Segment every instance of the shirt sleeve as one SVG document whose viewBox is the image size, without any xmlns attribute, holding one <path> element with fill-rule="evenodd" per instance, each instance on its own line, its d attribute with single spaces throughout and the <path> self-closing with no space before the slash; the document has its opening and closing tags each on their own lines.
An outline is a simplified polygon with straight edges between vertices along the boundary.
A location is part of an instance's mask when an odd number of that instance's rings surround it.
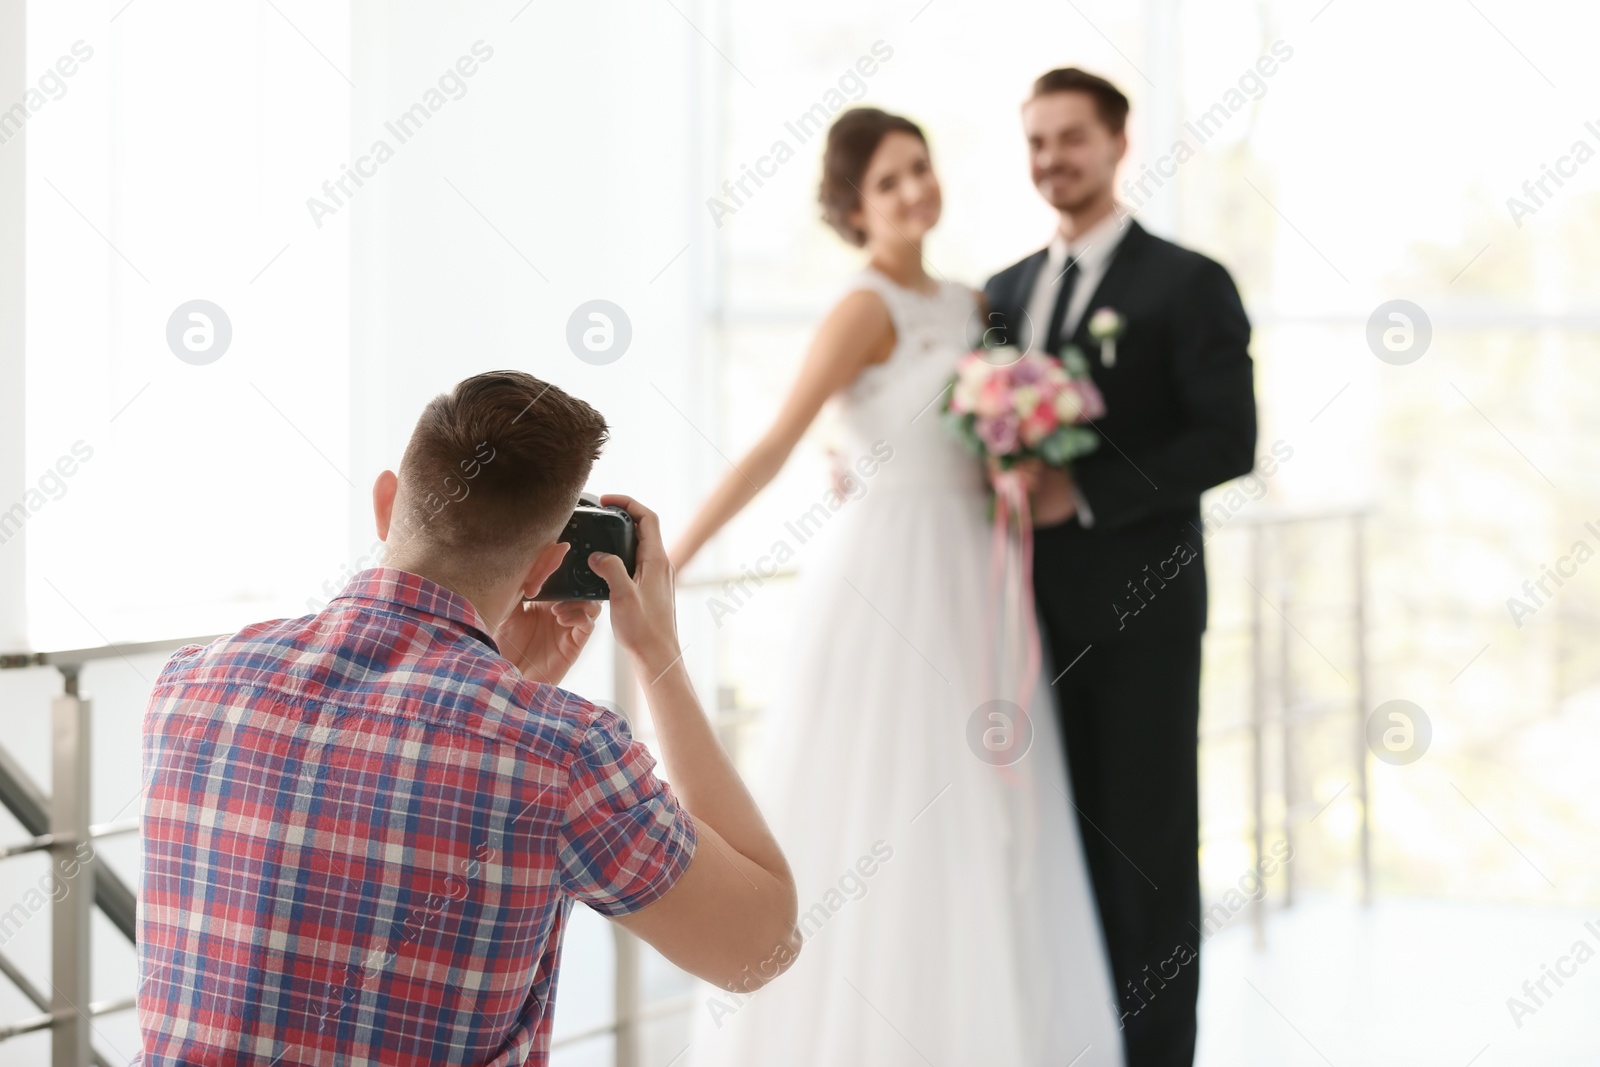
<svg viewBox="0 0 1600 1067">
<path fill-rule="evenodd" d="M 569 769 L 567 799 L 558 846 L 564 891 L 603 915 L 614 917 L 637 911 L 667 893 L 688 866 L 698 842 L 693 820 L 666 784 L 653 775 L 655 760 L 642 743 L 633 739 L 625 721 L 613 710 L 602 707 L 579 741 Z"/>
</svg>

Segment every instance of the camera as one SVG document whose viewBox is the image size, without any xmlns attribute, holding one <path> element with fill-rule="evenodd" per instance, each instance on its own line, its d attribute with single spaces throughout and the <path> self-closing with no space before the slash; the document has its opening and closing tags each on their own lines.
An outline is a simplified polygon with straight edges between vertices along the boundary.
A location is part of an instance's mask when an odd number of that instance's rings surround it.
<svg viewBox="0 0 1600 1067">
<path fill-rule="evenodd" d="M 588 564 L 589 555 L 596 551 L 614 554 L 622 560 L 630 577 L 634 576 L 636 563 L 637 531 L 633 517 L 622 507 L 601 505 L 597 497 L 584 493 L 558 540 L 570 543 L 571 547 L 559 566 L 544 583 L 534 601 L 609 600 L 609 586 Z"/>
</svg>

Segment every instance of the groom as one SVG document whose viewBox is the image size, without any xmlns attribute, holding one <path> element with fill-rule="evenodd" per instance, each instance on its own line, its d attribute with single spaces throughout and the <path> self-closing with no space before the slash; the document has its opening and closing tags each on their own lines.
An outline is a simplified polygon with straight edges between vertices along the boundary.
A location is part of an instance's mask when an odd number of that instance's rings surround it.
<svg viewBox="0 0 1600 1067">
<path fill-rule="evenodd" d="M 1217 262 L 1148 233 L 1113 197 L 1116 169 L 1126 150 L 1127 97 L 1104 78 L 1069 67 L 1042 75 L 1022 109 L 1033 182 L 1060 219 L 1050 245 L 995 275 L 985 286 L 992 338 L 1057 355 L 1067 343 L 1081 348 L 1106 403 L 1099 448 L 1067 469 L 1036 467 L 1028 472 L 1035 500 L 1035 591 L 1054 663 L 1052 673 L 1081 834 L 1105 936 L 1129 1067 L 1188 1067 L 1195 1051 L 1199 940 L 1197 734 L 1202 633 L 1206 624 L 1206 587 L 1198 500 L 1202 491 L 1250 471 L 1257 436 L 1248 321 L 1230 274 Z"/>
</svg>

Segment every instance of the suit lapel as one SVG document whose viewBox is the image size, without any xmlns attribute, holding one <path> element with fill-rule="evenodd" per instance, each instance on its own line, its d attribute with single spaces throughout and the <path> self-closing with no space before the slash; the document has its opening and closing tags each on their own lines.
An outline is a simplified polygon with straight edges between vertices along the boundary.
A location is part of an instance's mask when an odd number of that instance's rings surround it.
<svg viewBox="0 0 1600 1067">
<path fill-rule="evenodd" d="M 1117 307 L 1121 295 L 1127 292 L 1142 253 L 1147 231 L 1135 220 L 1128 220 L 1129 232 L 1125 233 L 1112 253 L 1111 260 L 1087 303 L 1070 340 L 1088 354 L 1090 350 L 1088 324 L 1093 312 L 1100 307 Z"/>
<path fill-rule="evenodd" d="M 1004 296 L 1008 306 L 998 309 L 1002 315 L 1002 322 L 1006 324 L 1006 343 L 1024 347 L 1022 325 L 1035 283 L 1047 256 L 1047 249 L 1042 249 L 1021 261 L 1012 289 Z M 1009 327 L 1016 325 L 1015 336 Z"/>
<path fill-rule="evenodd" d="M 1013 304 L 1019 313 L 1027 308 L 1040 273 L 1047 258 L 1048 248 L 1038 251 L 1023 261 L 1023 265 L 1017 279 L 1016 287 L 1012 295 Z"/>
</svg>

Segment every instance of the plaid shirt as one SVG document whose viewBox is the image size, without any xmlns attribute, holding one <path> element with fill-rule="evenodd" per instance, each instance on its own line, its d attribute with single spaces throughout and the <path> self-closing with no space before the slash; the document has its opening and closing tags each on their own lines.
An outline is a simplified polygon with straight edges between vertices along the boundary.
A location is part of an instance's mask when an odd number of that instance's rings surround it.
<svg viewBox="0 0 1600 1067">
<path fill-rule="evenodd" d="M 527 680 L 503 657 L 470 601 L 427 579 L 389 567 L 359 572 L 322 614 L 253 625 L 231 637 L 177 651 L 156 680 L 144 721 L 139 1016 L 145 1065 L 546 1064 L 563 930 L 575 898 L 608 917 L 633 912 L 662 896 L 686 868 L 698 842 L 692 822 L 620 716 L 564 690 Z"/>
</svg>

